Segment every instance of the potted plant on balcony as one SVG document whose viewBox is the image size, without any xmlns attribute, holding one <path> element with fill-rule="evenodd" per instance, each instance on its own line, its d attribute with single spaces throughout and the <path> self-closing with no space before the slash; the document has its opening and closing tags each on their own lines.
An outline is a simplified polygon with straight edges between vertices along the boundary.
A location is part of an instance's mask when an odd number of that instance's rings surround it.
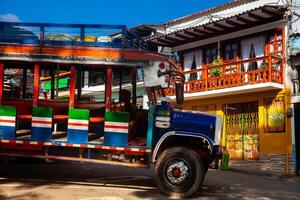
<svg viewBox="0 0 300 200">
<path fill-rule="evenodd" d="M 268 63 L 266 62 L 262 62 L 259 67 L 259 69 L 267 69 L 268 67 Z"/>
<path fill-rule="evenodd" d="M 221 69 L 220 67 L 216 67 L 221 64 L 222 64 L 222 61 L 219 55 L 215 60 L 214 59 L 211 65 L 211 69 L 212 68 L 209 73 L 211 78 L 215 77 L 219 77 L 221 74 Z"/>
</svg>

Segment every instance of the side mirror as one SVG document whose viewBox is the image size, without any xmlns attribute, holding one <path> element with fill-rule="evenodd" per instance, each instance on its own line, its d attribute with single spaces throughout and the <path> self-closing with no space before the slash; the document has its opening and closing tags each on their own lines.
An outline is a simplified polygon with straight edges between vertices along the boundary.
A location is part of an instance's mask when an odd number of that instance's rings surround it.
<svg viewBox="0 0 300 200">
<path fill-rule="evenodd" d="M 177 104 L 182 104 L 184 100 L 184 84 L 180 82 L 176 82 L 175 84 L 176 100 Z"/>
</svg>

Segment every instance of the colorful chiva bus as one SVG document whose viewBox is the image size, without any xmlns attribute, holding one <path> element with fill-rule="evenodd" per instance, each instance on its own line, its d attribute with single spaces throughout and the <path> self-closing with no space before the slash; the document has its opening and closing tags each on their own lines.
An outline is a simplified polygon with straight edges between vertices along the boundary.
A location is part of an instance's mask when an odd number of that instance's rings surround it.
<svg viewBox="0 0 300 200">
<path fill-rule="evenodd" d="M 183 100 L 183 89 L 184 77 L 178 70 L 177 64 L 166 56 L 153 52 L 147 51 L 147 44 L 140 38 L 122 25 L 47 24 L 43 23 L 8 23 L 0 22 L 0 149 L 0 156 L 11 156 L 34 157 L 44 159 L 53 159 L 116 164 L 132 167 L 148 167 L 155 165 L 156 181 L 160 190 L 166 194 L 186 197 L 196 193 L 201 186 L 210 163 L 220 155 L 221 117 L 211 114 L 181 110 L 180 105 Z M 176 97 L 167 98 L 164 90 L 176 90 Z"/>
</svg>

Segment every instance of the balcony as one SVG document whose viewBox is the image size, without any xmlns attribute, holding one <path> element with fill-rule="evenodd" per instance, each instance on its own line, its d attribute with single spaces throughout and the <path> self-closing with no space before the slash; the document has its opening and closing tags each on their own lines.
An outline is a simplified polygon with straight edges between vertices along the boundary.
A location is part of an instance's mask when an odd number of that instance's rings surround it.
<svg viewBox="0 0 300 200">
<path fill-rule="evenodd" d="M 184 72 L 186 80 L 185 81 L 184 91 L 185 95 L 188 99 L 228 95 L 270 90 L 275 89 L 283 89 L 283 76 L 284 72 L 282 58 L 274 55 L 270 55 L 268 56 L 260 57 L 239 61 L 227 61 L 222 64 L 213 66 L 212 64 L 202 66 L 202 68 Z M 165 91 L 168 96 L 175 96 L 175 89 L 171 87 Z"/>
</svg>

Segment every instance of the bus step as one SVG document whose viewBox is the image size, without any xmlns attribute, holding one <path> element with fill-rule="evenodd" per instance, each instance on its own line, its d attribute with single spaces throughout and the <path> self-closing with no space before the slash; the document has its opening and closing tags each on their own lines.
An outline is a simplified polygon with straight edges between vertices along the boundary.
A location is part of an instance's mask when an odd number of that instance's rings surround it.
<svg viewBox="0 0 300 200">
<path fill-rule="evenodd" d="M 52 132 L 52 139 L 55 139 L 66 138 L 67 134 L 66 132 L 60 131 L 55 131 L 57 132 Z"/>
<path fill-rule="evenodd" d="M 103 143 L 104 137 L 96 133 L 89 133 L 88 136 L 88 141 L 91 141 L 99 143 Z"/>
<path fill-rule="evenodd" d="M 17 138 L 27 136 L 31 134 L 31 130 L 28 130 L 24 129 L 22 130 L 17 130 L 16 132 L 16 136 Z"/>
</svg>

